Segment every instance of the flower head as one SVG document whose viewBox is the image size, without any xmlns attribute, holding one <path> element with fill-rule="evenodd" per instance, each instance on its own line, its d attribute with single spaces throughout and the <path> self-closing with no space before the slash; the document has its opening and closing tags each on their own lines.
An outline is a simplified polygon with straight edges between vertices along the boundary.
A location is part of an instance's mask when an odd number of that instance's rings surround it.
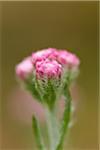
<svg viewBox="0 0 100 150">
<path fill-rule="evenodd" d="M 22 80 L 28 79 L 28 77 L 32 74 L 33 70 L 33 66 L 31 61 L 31 57 L 26 57 L 28 58 L 25 58 L 22 62 L 17 65 L 15 69 L 16 71 L 17 76 Z"/>
<path fill-rule="evenodd" d="M 36 73 L 37 77 L 43 77 L 41 78 L 45 77 L 49 79 L 52 78 L 58 78 L 56 77 L 61 76 L 62 68 L 62 66 L 55 60 L 51 60 L 47 59 L 47 60 L 39 62 L 36 63 Z"/>
<path fill-rule="evenodd" d="M 64 89 L 65 85 L 69 85 L 77 76 L 79 63 L 80 63 L 79 58 L 74 54 L 65 50 L 58 50 L 54 48 L 47 48 L 49 49 L 44 49 L 40 51 L 32 53 L 32 56 L 25 58 L 21 63 L 16 66 L 16 73 L 19 78 L 23 81 L 26 81 L 24 82 L 28 90 L 31 91 L 34 96 L 39 99 L 46 101 L 49 106 L 53 97 L 54 101 L 55 101 L 59 94 L 59 93 L 61 94 Z M 51 103 L 54 104 L 54 102 Z"/>
<path fill-rule="evenodd" d="M 32 53 L 32 61 L 33 65 L 36 64 L 37 61 L 41 61 L 46 59 L 47 55 L 45 52 L 45 50 L 42 50 L 35 53 Z"/>
<path fill-rule="evenodd" d="M 54 48 L 47 48 L 49 49 L 45 49 L 32 54 L 32 62 L 34 66 L 36 63 L 36 62 L 41 61 L 48 59 L 56 59 L 56 58 L 58 54 L 57 50 Z"/>
<path fill-rule="evenodd" d="M 62 51 L 59 51 L 58 60 L 62 65 L 67 65 L 69 67 L 75 67 L 79 66 L 80 62 L 78 57 L 74 54 L 73 54 L 70 52 L 64 50 L 60 50 Z"/>
</svg>

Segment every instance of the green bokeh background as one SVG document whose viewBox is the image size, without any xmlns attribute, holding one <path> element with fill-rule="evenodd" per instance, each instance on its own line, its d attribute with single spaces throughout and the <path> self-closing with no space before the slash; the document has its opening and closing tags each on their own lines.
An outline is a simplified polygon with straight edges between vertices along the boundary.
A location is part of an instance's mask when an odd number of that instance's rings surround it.
<svg viewBox="0 0 100 150">
<path fill-rule="evenodd" d="M 77 82 L 79 87 L 80 97 L 80 106 L 78 111 L 77 122 L 71 130 L 69 143 L 66 146 L 66 139 L 65 142 L 65 147 L 72 150 L 98 150 L 98 2 L 71 2 L 65 2 L 0 2 L 1 10 L 1 19 L 0 23 L 2 26 L 2 42 L 1 40 L 2 47 L 1 51 L 2 73 L 2 95 L 1 110 L 2 140 L 2 145 L 1 149 L 6 150 L 13 150 L 17 149 L 30 150 L 35 150 L 34 145 L 34 140 L 31 131 L 30 127 L 23 125 L 19 122 L 14 121 L 8 114 L 6 107 L 6 103 L 8 100 L 8 96 L 16 85 L 17 83 L 15 78 L 15 74 L 14 69 L 16 64 L 26 56 L 31 54 L 35 50 L 50 47 L 55 47 L 61 49 L 68 49 L 75 53 L 80 57 L 81 61 L 80 70 L 80 74 Z M 10 104 L 10 98 L 9 101 Z"/>
</svg>

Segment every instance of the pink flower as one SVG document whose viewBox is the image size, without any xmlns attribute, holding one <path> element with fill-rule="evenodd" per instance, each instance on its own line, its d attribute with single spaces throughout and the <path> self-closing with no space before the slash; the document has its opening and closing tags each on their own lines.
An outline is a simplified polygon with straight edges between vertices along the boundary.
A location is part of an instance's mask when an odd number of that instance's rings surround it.
<svg viewBox="0 0 100 150">
<path fill-rule="evenodd" d="M 79 64 L 80 62 L 77 56 L 76 55 L 65 50 L 58 50 L 54 48 L 47 48 L 49 49 L 44 49 L 40 51 L 32 53 L 32 56 L 26 58 L 20 63 L 16 66 L 16 73 L 20 80 L 25 85 L 26 89 L 30 91 L 34 97 L 38 99 L 41 103 L 43 99 L 49 106 L 50 108 L 54 106 L 52 105 L 50 105 L 50 98 L 52 101 L 52 97 L 54 97 L 54 102 L 60 95 L 64 89 L 67 84 L 69 85 L 77 76 L 79 72 Z"/>
<path fill-rule="evenodd" d="M 47 59 L 52 59 L 50 60 L 55 59 L 56 59 L 58 55 L 58 53 L 56 49 L 54 48 L 47 48 L 49 49 L 45 49 L 32 54 L 32 63 L 35 65 L 37 61 L 41 61 Z"/>
<path fill-rule="evenodd" d="M 17 65 L 15 69 L 16 71 L 17 76 L 21 79 L 24 80 L 26 79 L 32 74 L 33 70 L 33 66 L 31 61 L 31 57 L 26 57 L 28 58 L 25 58 L 22 62 Z"/>
<path fill-rule="evenodd" d="M 60 53 L 56 50 L 58 49 L 52 48 L 48 48 L 46 51 L 47 54 L 48 52 L 48 59 L 52 60 L 56 60 L 59 54 Z"/>
<path fill-rule="evenodd" d="M 42 61 L 43 60 L 47 57 L 45 53 L 45 50 L 42 50 L 35 53 L 32 53 L 32 63 L 34 64 L 38 61 Z"/>
<path fill-rule="evenodd" d="M 63 65 L 68 64 L 67 60 L 68 52 L 64 50 L 60 51 L 59 50 L 59 54 L 57 58 L 58 62 L 62 64 Z"/>
<path fill-rule="evenodd" d="M 37 62 L 36 67 L 36 73 L 37 77 L 42 77 L 53 78 L 51 77 L 56 78 L 60 76 L 62 71 L 62 67 L 57 61 L 53 60 L 46 59 L 48 60 L 45 61 Z"/>
<path fill-rule="evenodd" d="M 68 69 L 67 72 L 69 69 L 76 70 L 74 71 L 75 73 L 77 69 L 78 71 L 78 67 L 80 62 L 77 56 L 74 54 L 65 50 L 58 50 L 54 48 L 47 48 L 49 49 L 44 49 L 40 51 L 33 53 L 32 56 L 25 59 L 18 65 L 17 65 L 16 69 L 16 73 L 19 77 L 19 78 L 23 79 L 27 79 L 31 73 L 31 75 L 35 75 L 35 71 L 37 76 L 41 76 L 54 77 L 61 75 L 62 68 L 63 69 Z M 33 66 L 34 68 L 34 73 L 33 70 Z"/>
<path fill-rule="evenodd" d="M 58 60 L 62 65 L 67 65 L 69 67 L 77 67 L 80 63 L 80 62 L 77 56 L 74 54 L 70 52 L 63 50 L 61 51 L 59 51 Z"/>
</svg>

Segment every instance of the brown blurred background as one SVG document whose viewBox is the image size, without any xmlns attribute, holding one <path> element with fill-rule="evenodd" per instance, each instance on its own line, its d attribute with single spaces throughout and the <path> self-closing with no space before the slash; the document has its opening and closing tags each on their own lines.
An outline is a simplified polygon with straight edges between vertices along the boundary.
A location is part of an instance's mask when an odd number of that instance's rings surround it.
<svg viewBox="0 0 100 150">
<path fill-rule="evenodd" d="M 2 88 L 1 117 L 2 133 L 1 150 L 13 150 L 17 149 L 30 150 L 35 150 L 34 142 L 34 138 L 32 134 L 31 123 L 31 114 L 30 107 L 34 111 L 31 105 L 31 97 L 20 89 L 15 77 L 15 65 L 25 57 L 30 54 L 35 50 L 50 47 L 55 47 L 61 49 L 66 49 L 70 50 L 75 53 L 80 57 L 81 61 L 80 70 L 80 74 L 77 81 L 79 105 L 78 106 L 77 121 L 75 125 L 71 128 L 69 139 L 67 143 L 65 139 L 65 149 L 72 150 L 98 150 L 98 2 L 74 2 L 69 2 L 0 2 L 0 4 L 2 7 L 2 19 L 0 23 L 2 26 L 2 48 L 1 52 L 2 72 Z M 25 98 L 30 99 L 30 102 L 24 101 Z"/>
</svg>

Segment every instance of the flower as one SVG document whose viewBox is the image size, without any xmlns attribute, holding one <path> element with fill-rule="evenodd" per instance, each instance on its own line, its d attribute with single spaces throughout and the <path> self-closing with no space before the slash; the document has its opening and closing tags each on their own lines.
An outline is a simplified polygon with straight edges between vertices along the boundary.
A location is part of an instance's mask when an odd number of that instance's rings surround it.
<svg viewBox="0 0 100 150">
<path fill-rule="evenodd" d="M 70 52 L 64 50 L 60 50 L 62 51 L 59 51 L 58 59 L 59 63 L 61 63 L 63 65 L 67 65 L 67 66 L 72 68 L 75 67 L 79 66 L 80 62 L 78 57 L 74 54 Z"/>
<path fill-rule="evenodd" d="M 41 61 L 45 59 L 46 57 L 45 50 L 42 50 L 35 53 L 32 53 L 32 62 L 34 65 L 37 61 Z"/>
<path fill-rule="evenodd" d="M 47 77 L 48 79 L 52 78 L 56 78 L 60 76 L 61 76 L 62 68 L 61 64 L 60 64 L 55 60 L 51 60 L 47 59 L 47 60 L 39 62 L 36 63 L 36 73 L 37 77 L 43 77 L 41 78 L 45 77 L 43 78 Z"/>
<path fill-rule="evenodd" d="M 65 65 L 70 68 L 77 67 L 79 66 L 80 62 L 79 58 L 74 54 L 68 51 L 64 50 L 60 50 L 58 51 L 57 49 L 53 48 L 47 48 L 49 49 L 44 49 L 35 53 L 32 54 L 32 62 L 34 65 L 39 61 L 43 61 L 47 59 L 51 60 L 55 60 L 62 65 Z"/>
<path fill-rule="evenodd" d="M 31 57 L 30 56 L 26 58 L 15 67 L 17 68 L 15 68 L 17 76 L 22 80 L 28 79 L 31 74 L 32 74 L 33 70 L 33 66 L 31 61 Z"/>
<path fill-rule="evenodd" d="M 41 101 L 45 101 L 50 105 L 52 99 L 54 99 L 54 101 L 60 96 L 63 91 L 65 87 L 69 86 L 72 81 L 77 77 L 78 73 L 78 67 L 80 62 L 78 57 L 74 54 L 68 51 L 64 50 L 58 50 L 54 48 L 49 48 L 36 52 L 32 53 L 32 55 L 26 58 L 20 63 L 16 66 L 16 73 L 19 78 L 24 84 L 28 91 L 29 90 L 32 94 L 33 96 Z M 52 107 L 54 103 L 55 102 L 52 102 Z"/>
<path fill-rule="evenodd" d="M 61 78 L 63 71 L 62 65 L 57 62 L 56 60 L 46 59 L 45 60 L 39 61 L 37 61 L 35 66 L 36 74 L 36 87 L 38 87 L 38 91 L 40 94 L 42 98 L 42 101 L 48 105 L 51 110 L 54 106 L 54 105 L 59 93 L 58 90 L 59 92 L 59 88 L 61 85 Z M 53 98 L 53 102 L 52 100 Z"/>
<path fill-rule="evenodd" d="M 32 63 L 35 65 L 37 61 L 41 61 L 47 59 L 56 59 L 56 58 L 58 55 L 58 51 L 54 48 L 47 48 L 49 49 L 44 49 L 35 53 L 32 53 Z"/>
</svg>

